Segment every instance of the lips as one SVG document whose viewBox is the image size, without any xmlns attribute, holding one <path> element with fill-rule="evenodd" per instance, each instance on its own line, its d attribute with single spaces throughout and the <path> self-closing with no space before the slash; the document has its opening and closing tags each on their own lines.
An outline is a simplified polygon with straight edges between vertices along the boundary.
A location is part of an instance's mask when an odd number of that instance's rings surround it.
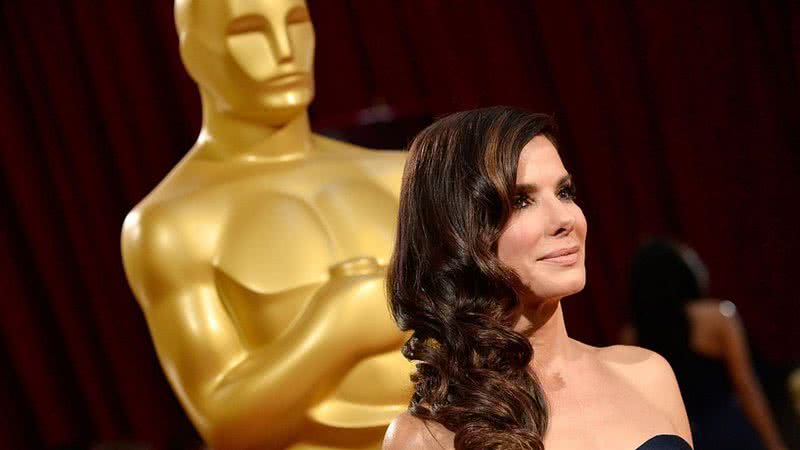
<svg viewBox="0 0 800 450">
<path fill-rule="evenodd" d="M 308 77 L 307 75 L 301 72 L 294 72 L 280 75 L 269 79 L 262 83 L 266 87 L 271 88 L 280 87 L 307 81 Z"/>
<path fill-rule="evenodd" d="M 549 262 L 565 265 L 574 264 L 578 259 L 578 253 L 580 250 L 580 246 L 574 245 L 575 246 L 561 248 L 551 252 L 541 257 L 536 261 Z"/>
</svg>

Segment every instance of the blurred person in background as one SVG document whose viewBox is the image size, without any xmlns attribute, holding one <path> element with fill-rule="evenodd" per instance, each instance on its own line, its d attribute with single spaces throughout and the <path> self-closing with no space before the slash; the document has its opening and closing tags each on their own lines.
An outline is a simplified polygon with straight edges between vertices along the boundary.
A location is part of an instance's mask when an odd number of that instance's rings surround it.
<svg viewBox="0 0 800 450">
<path fill-rule="evenodd" d="M 679 383 L 691 425 L 696 450 L 716 450 L 753 449 L 783 450 L 787 448 L 781 438 L 752 364 L 743 326 L 732 301 L 708 298 L 708 271 L 696 252 L 686 245 L 673 240 L 660 238 L 643 243 L 633 257 L 629 285 L 633 322 L 622 329 L 621 342 L 638 345 L 660 353 L 671 363 Z"/>
</svg>

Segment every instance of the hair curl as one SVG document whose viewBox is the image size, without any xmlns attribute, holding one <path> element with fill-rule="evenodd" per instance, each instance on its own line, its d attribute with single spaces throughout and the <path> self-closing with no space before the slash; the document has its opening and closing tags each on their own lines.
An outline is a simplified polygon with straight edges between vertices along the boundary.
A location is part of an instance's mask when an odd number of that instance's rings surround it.
<svg viewBox="0 0 800 450">
<path fill-rule="evenodd" d="M 513 329 L 518 303 L 514 287 L 521 285 L 515 272 L 501 263 L 497 256 L 497 241 L 511 214 L 518 161 L 522 149 L 534 136 L 542 135 L 554 142 L 555 126 L 550 117 L 507 107 L 494 107 L 453 114 L 440 119 L 418 134 L 410 145 L 401 190 L 397 239 L 388 271 L 387 287 L 390 306 L 394 319 L 402 330 L 413 330 L 413 334 L 403 347 L 404 357 L 417 363 L 412 379 L 415 389 L 409 408 L 412 415 L 422 419 L 436 421 L 455 433 L 455 449 L 543 449 L 543 439 L 548 423 L 548 408 L 541 386 L 528 368 L 534 352 L 527 338 Z"/>
</svg>

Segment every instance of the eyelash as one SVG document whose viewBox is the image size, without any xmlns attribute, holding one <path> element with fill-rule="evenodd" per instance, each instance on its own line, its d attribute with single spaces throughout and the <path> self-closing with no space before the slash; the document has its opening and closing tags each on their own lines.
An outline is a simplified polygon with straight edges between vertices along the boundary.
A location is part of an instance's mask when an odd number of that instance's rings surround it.
<svg viewBox="0 0 800 450">
<path fill-rule="evenodd" d="M 559 197 L 571 202 L 575 201 L 577 197 L 575 185 L 570 183 L 562 187 L 559 191 L 559 196 L 566 193 L 566 197 Z M 518 194 L 515 198 L 512 205 L 514 209 L 521 209 L 525 208 L 531 204 L 532 200 L 525 194 Z M 527 204 L 523 204 L 524 201 Z"/>
</svg>

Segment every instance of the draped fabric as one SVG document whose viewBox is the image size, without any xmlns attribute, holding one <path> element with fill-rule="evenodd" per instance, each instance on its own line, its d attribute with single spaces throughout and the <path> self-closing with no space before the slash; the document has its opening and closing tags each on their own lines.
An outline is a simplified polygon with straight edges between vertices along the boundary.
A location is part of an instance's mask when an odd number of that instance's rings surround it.
<svg viewBox="0 0 800 450">
<path fill-rule="evenodd" d="M 625 294 L 628 259 L 641 235 L 670 233 L 694 245 L 710 267 L 713 295 L 736 301 L 756 351 L 778 366 L 798 360 L 800 306 L 795 289 L 800 238 L 796 232 L 800 169 L 800 90 L 800 3 L 784 1 L 706 0 L 635 1 L 317 0 L 309 2 L 317 36 L 316 79 L 318 94 L 311 111 L 314 128 L 347 139 L 381 126 L 375 146 L 398 146 L 434 116 L 469 108 L 503 103 L 554 114 L 560 125 L 560 146 L 569 170 L 576 176 L 580 202 L 589 221 L 588 286 L 584 292 L 565 301 L 568 328 L 573 336 L 597 345 L 609 345 L 628 316 Z M 4 448 L 46 448 L 118 440 L 144 442 L 156 448 L 189 448 L 197 439 L 159 368 L 144 320 L 127 286 L 120 262 L 118 239 L 123 216 L 163 177 L 193 143 L 200 121 L 199 98 L 179 59 L 170 2 L 152 0 L 113 2 L 8 1 L 2 3 L 0 98 L 3 304 L 0 313 L 0 445 Z"/>
</svg>

